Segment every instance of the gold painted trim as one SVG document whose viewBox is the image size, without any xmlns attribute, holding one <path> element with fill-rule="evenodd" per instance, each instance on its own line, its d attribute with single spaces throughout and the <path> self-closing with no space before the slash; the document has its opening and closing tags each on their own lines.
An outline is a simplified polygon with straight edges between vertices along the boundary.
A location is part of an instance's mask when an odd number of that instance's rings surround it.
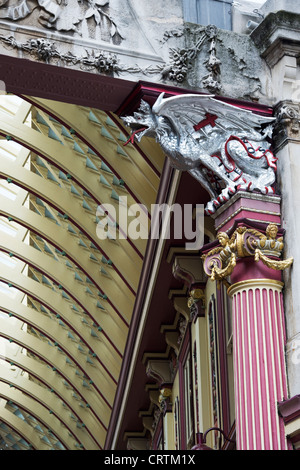
<svg viewBox="0 0 300 470">
<path fill-rule="evenodd" d="M 264 287 L 276 287 L 281 290 L 283 289 L 284 283 L 280 281 L 271 279 L 250 279 L 248 280 L 240 281 L 230 286 L 227 291 L 228 295 L 233 296 L 236 292 L 237 290 L 241 290 L 253 287 L 261 288 Z"/>
<path fill-rule="evenodd" d="M 293 257 L 291 257 L 285 260 L 274 260 L 269 258 L 263 254 L 261 250 L 257 248 L 255 251 L 255 261 L 259 261 L 260 260 L 268 267 L 277 270 L 283 270 L 291 266 L 293 262 Z"/>
</svg>

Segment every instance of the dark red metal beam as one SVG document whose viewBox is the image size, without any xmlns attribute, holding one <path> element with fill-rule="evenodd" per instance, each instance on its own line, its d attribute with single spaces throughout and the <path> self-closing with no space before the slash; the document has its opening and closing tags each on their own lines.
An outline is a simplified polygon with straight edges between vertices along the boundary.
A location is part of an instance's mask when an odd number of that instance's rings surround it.
<svg viewBox="0 0 300 470">
<path fill-rule="evenodd" d="M 197 94 L 201 95 L 205 94 L 193 90 L 176 87 L 171 87 L 166 85 L 150 83 L 142 81 L 139 81 L 135 87 L 116 111 L 116 113 L 120 116 L 130 115 L 139 107 L 141 99 L 145 100 L 152 106 L 161 93 L 165 93 L 166 98 L 184 94 Z M 273 108 L 259 103 L 240 100 L 216 95 L 214 98 L 216 99 L 241 108 L 246 109 L 258 114 L 269 116 L 273 115 Z"/>
<path fill-rule="evenodd" d="M 0 54 L 0 79 L 5 82 L 6 91 L 15 94 L 32 96 L 101 109 L 114 112 L 119 108 L 122 103 L 135 87 L 136 82 L 88 72 L 76 70 L 66 67 L 61 67 L 38 62 Z"/>
</svg>

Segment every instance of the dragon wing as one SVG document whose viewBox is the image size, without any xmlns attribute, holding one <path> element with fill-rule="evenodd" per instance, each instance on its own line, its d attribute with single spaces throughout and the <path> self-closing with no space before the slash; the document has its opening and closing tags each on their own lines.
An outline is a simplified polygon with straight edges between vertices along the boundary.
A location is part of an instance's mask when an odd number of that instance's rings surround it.
<svg viewBox="0 0 300 470">
<path fill-rule="evenodd" d="M 226 103 L 215 98 L 214 95 L 200 95 L 190 94 L 180 95 L 169 98 L 164 98 L 164 93 L 162 93 L 152 107 L 152 112 L 157 115 L 167 118 L 171 123 L 177 134 L 187 133 L 191 135 L 195 136 L 195 132 L 202 131 L 205 135 L 205 126 L 211 122 L 216 129 L 219 129 L 226 133 L 230 134 L 247 130 L 251 131 L 256 128 L 260 128 L 263 124 L 269 124 L 274 121 L 274 118 L 263 116 L 256 114 L 251 111 Z"/>
</svg>

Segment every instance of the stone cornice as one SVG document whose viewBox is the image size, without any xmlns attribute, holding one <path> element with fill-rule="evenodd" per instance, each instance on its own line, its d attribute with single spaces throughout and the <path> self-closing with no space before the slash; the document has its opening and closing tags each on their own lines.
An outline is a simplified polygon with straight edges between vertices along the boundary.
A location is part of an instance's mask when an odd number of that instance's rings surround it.
<svg viewBox="0 0 300 470">
<path fill-rule="evenodd" d="M 285 55 L 296 57 L 300 56 L 300 15 L 295 13 L 284 11 L 279 11 L 274 13 L 270 13 L 251 33 L 251 38 L 260 51 L 262 56 L 266 61 L 271 68 Z"/>
</svg>

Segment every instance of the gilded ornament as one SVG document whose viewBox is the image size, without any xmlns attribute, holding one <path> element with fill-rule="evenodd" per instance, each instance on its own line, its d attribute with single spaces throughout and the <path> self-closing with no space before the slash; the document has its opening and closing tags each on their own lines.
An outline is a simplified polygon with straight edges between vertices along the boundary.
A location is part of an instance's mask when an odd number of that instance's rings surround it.
<svg viewBox="0 0 300 470">
<path fill-rule="evenodd" d="M 220 246 L 215 248 L 202 257 L 206 274 L 213 280 L 221 281 L 229 285 L 227 278 L 233 273 L 238 258 L 248 257 L 253 256 L 255 262 L 261 261 L 268 267 L 275 270 L 283 270 L 291 266 L 293 262 L 293 257 L 284 260 L 280 260 L 284 246 L 282 237 L 277 238 L 278 228 L 276 224 L 272 223 L 266 227 L 266 235 L 257 230 L 242 226 L 236 229 L 230 239 L 227 233 L 220 232 L 217 236 Z"/>
<path fill-rule="evenodd" d="M 214 265 L 212 269 L 211 278 L 213 280 L 222 280 L 231 275 L 236 265 L 236 257 L 235 253 L 231 253 L 230 258 L 225 268 L 221 269 Z"/>
<path fill-rule="evenodd" d="M 271 259 L 266 256 L 259 249 L 255 249 L 255 261 L 257 261 L 261 260 L 266 266 L 275 270 L 283 270 L 291 266 L 293 262 L 293 258 L 292 257 L 285 260 L 277 260 Z"/>
<path fill-rule="evenodd" d="M 203 303 L 205 303 L 205 294 L 203 289 L 194 289 L 190 291 L 190 296 L 188 300 L 188 307 L 191 308 L 197 301 L 202 300 Z"/>
<path fill-rule="evenodd" d="M 171 403 L 170 402 L 172 395 L 172 389 L 168 387 L 165 387 L 160 389 L 160 394 L 158 398 L 160 409 L 162 411 L 166 410 L 167 406 L 167 402 Z"/>
<path fill-rule="evenodd" d="M 172 394 L 172 389 L 167 387 L 160 389 L 159 402 L 162 402 L 160 401 L 167 399 L 165 398 L 169 398 Z"/>
</svg>

